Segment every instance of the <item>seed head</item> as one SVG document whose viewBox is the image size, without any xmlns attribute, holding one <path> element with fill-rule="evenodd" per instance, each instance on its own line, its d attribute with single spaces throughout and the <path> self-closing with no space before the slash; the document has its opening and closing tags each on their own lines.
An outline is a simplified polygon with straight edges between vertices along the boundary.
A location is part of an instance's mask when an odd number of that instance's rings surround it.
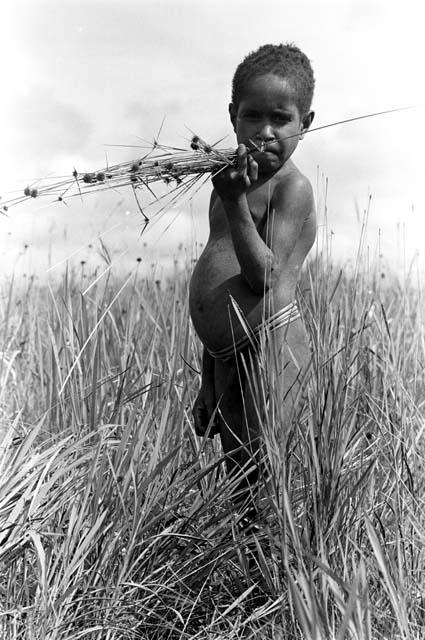
<svg viewBox="0 0 425 640">
<path fill-rule="evenodd" d="M 30 191 L 30 195 L 32 198 L 36 198 L 38 195 L 38 190 L 35 188 Z"/>
<path fill-rule="evenodd" d="M 30 196 L 31 194 L 31 190 L 29 186 L 27 186 L 24 190 L 24 195 L 26 196 Z"/>
</svg>

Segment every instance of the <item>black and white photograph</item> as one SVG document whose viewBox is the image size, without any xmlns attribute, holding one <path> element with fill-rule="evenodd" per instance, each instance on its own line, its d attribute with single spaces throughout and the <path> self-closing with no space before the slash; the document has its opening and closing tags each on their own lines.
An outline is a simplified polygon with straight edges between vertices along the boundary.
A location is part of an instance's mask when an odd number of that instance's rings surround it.
<svg viewBox="0 0 425 640">
<path fill-rule="evenodd" d="M 0 170 L 0 640 L 422 640 L 425 636 L 425 240 L 424 150 L 423 15 L 420 0 L 232 0 L 5 0 L 0 8 L 1 35 Z"/>
</svg>

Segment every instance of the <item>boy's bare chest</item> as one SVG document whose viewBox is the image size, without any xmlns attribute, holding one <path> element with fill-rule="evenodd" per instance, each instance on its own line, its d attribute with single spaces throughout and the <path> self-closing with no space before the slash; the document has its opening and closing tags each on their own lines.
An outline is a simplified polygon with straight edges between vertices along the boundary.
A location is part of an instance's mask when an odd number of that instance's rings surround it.
<svg viewBox="0 0 425 640">
<path fill-rule="evenodd" d="M 247 200 L 249 209 L 253 220 L 258 229 L 262 226 L 271 208 L 271 190 L 269 185 L 263 185 L 263 186 L 247 194 Z M 220 198 L 217 198 L 212 209 L 210 218 L 211 230 L 215 227 L 217 227 L 221 229 L 228 226 L 227 216 Z"/>
</svg>

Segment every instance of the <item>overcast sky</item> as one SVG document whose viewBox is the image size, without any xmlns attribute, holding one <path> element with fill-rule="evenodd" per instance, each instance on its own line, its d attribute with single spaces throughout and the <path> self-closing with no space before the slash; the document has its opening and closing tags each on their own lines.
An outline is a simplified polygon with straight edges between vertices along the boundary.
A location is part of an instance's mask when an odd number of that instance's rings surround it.
<svg viewBox="0 0 425 640">
<path fill-rule="evenodd" d="M 227 111 L 234 68 L 248 52 L 265 43 L 295 42 L 310 58 L 316 75 L 315 126 L 375 111 L 425 103 L 423 76 L 423 21 L 419 0 L 327 0 L 321 1 L 249 0 L 105 0 L 80 2 L 72 0 L 30 0 L 23 2 L 2 3 L 0 48 L 2 71 L 0 193 L 5 200 L 11 192 L 42 176 L 71 174 L 74 166 L 80 171 L 99 169 L 105 165 L 105 151 L 111 164 L 134 156 L 134 150 L 104 146 L 108 144 L 138 144 L 141 138 L 153 140 L 165 115 L 161 142 L 185 146 L 190 135 L 187 126 L 211 142 L 227 134 L 223 146 L 235 146 Z M 296 150 L 294 160 L 312 181 L 323 218 L 323 181 L 328 177 L 328 218 L 335 255 L 355 259 L 360 219 L 371 192 L 372 198 L 369 220 L 369 242 L 373 253 L 380 237 L 384 257 L 395 264 L 403 245 L 409 258 L 418 250 L 424 258 L 425 216 L 422 180 L 424 139 L 423 107 L 310 133 Z M 140 255 L 146 263 L 170 264 L 181 242 L 191 256 L 197 243 L 206 241 L 208 186 L 178 212 L 172 211 L 140 239 L 140 219 L 131 192 L 111 193 L 106 197 L 88 196 L 83 203 L 76 199 L 69 206 L 44 204 L 39 201 L 11 209 L 9 218 L 0 217 L 0 268 L 4 271 L 15 267 L 19 273 L 33 269 L 41 273 L 70 255 L 72 264 L 93 260 L 100 233 L 119 266 L 128 270 Z"/>
</svg>

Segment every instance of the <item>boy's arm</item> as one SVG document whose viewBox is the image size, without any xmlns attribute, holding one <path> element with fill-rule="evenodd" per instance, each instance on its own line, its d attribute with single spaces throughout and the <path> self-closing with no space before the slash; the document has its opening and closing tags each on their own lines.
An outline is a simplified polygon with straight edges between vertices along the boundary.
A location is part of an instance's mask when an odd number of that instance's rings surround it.
<svg viewBox="0 0 425 640">
<path fill-rule="evenodd" d="M 311 185 L 307 178 L 300 174 L 296 176 L 291 176 L 277 186 L 274 192 L 272 200 L 272 212 L 270 243 L 277 257 L 277 270 L 283 269 L 290 258 L 299 239 L 306 221 L 315 211 L 314 197 Z M 310 248 L 316 233 L 315 215 L 313 215 L 311 229 L 304 241 L 307 246 L 306 253 Z"/>
<path fill-rule="evenodd" d="M 264 241 L 258 232 L 249 209 L 246 194 L 242 194 L 235 200 L 222 201 L 226 212 L 235 250 L 241 269 L 241 274 L 253 291 L 257 293 L 262 294 L 269 289 L 273 280 L 276 263 L 275 257 L 272 250 Z"/>
<path fill-rule="evenodd" d="M 248 204 L 246 194 L 248 188 L 258 179 L 258 167 L 252 157 L 247 155 L 245 145 L 238 145 L 238 164 L 236 168 L 230 167 L 218 173 L 213 179 L 215 191 L 221 200 L 225 211 L 230 229 L 235 250 L 241 269 L 241 274 L 253 291 L 260 294 L 269 288 L 270 275 L 274 268 L 274 254 L 261 237 L 253 220 Z"/>
<path fill-rule="evenodd" d="M 272 218 L 269 224 L 270 234 L 267 243 L 259 234 L 250 212 L 245 191 L 257 178 L 255 162 L 249 161 L 240 147 L 238 169 L 228 172 L 223 178 L 214 180 L 214 184 L 222 200 L 229 224 L 236 253 L 241 269 L 241 274 L 254 292 L 262 294 L 271 287 L 293 251 L 307 217 L 314 208 L 313 194 L 309 181 L 301 175 L 295 177 L 289 176 L 276 187 L 271 204 Z"/>
<path fill-rule="evenodd" d="M 203 349 L 202 366 L 202 381 L 209 382 L 210 380 L 214 381 L 214 358 L 210 354 L 205 346 Z"/>
</svg>

